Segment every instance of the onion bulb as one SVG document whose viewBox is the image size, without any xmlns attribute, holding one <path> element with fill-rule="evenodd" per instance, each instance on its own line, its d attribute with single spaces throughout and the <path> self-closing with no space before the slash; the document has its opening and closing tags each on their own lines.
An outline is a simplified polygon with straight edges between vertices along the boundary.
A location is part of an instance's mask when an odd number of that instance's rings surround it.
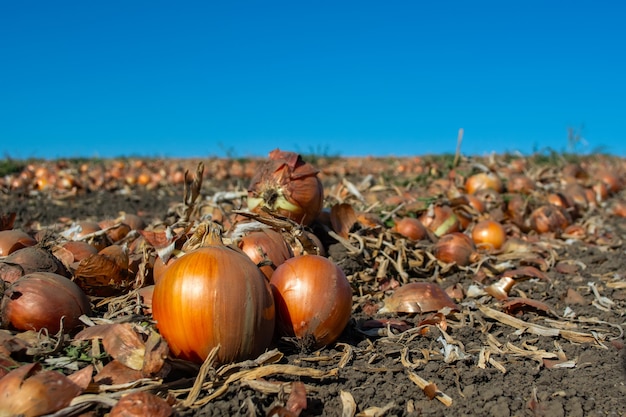
<svg viewBox="0 0 626 417">
<path fill-rule="evenodd" d="M 292 252 L 290 247 L 280 233 L 271 229 L 264 229 L 255 231 L 246 235 L 240 240 L 238 245 L 241 250 L 246 253 L 255 264 L 257 264 L 267 279 L 270 279 L 276 268 L 286 260 L 292 257 Z"/>
<path fill-rule="evenodd" d="M 202 363 L 214 347 L 220 345 L 216 358 L 217 363 L 227 363 L 256 357 L 268 347 L 273 337 L 275 318 L 274 300 L 268 282 L 257 266 L 243 252 L 222 245 L 218 231 L 212 225 L 207 232 L 201 224 L 200 232 L 205 234 L 202 239 L 204 245 L 182 256 L 166 269 L 162 277 L 155 285 L 152 301 L 152 309 L 159 331 L 168 343 L 173 354 L 180 358 Z"/>
<path fill-rule="evenodd" d="M 529 220 L 530 227 L 538 233 L 559 232 L 563 230 L 572 223 L 571 218 L 565 209 L 556 205 L 546 204 L 535 209 L 531 214 Z"/>
<path fill-rule="evenodd" d="M 334 342 L 340 335 L 350 319 L 352 304 L 352 290 L 350 284 L 342 270 L 327 258 L 316 255 L 304 255 L 289 259 L 277 268 L 270 281 L 274 295 L 277 311 L 277 326 L 280 336 L 294 336 L 304 343 L 305 347 L 311 347 L 318 348 Z"/>
<path fill-rule="evenodd" d="M 502 182 L 498 176 L 493 173 L 489 172 L 481 172 L 468 177 L 465 183 L 465 187 L 468 194 L 475 194 L 478 190 L 490 189 L 500 193 L 503 191 L 503 186 Z"/>
<path fill-rule="evenodd" d="M 409 239 L 414 241 L 418 241 L 427 238 L 428 234 L 426 228 L 421 221 L 415 218 L 408 217 L 404 217 L 395 222 L 392 230 Z"/>
<path fill-rule="evenodd" d="M 434 256 L 439 260 L 446 263 L 451 263 L 453 262 L 460 266 L 466 266 L 477 261 L 479 257 L 473 241 L 465 234 L 458 232 L 454 232 L 445 235 L 438 241 L 434 244 L 433 251 Z"/>
<path fill-rule="evenodd" d="M 18 330 L 39 330 L 45 328 L 53 335 L 60 330 L 60 322 L 63 317 L 63 329 L 67 331 L 73 330 L 81 324 L 79 317 L 90 312 L 90 305 L 89 300 L 82 290 L 72 281 L 65 277 L 54 273 L 44 272 L 35 272 L 23 276 L 13 283 L 5 292 L 1 302 L 0 308 L 3 325 L 12 327 Z"/>
<path fill-rule="evenodd" d="M 319 171 L 308 163 L 303 161 L 300 155 L 292 152 L 287 152 L 277 149 L 269 153 L 269 159 L 252 179 L 248 192 L 248 206 L 251 211 L 260 212 L 266 209 L 289 218 L 298 223 L 310 225 L 320 213 L 322 208 L 324 195 L 322 183 L 317 176 Z"/>
<path fill-rule="evenodd" d="M 491 220 L 482 220 L 477 223 L 472 230 L 472 239 L 478 247 L 485 247 L 496 250 L 501 248 L 506 239 L 506 233 L 503 226 L 498 222 Z"/>
</svg>

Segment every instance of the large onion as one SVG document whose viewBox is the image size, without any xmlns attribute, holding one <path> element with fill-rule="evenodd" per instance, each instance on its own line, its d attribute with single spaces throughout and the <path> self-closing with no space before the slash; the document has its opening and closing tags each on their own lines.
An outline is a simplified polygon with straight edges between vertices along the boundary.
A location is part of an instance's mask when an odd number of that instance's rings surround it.
<svg viewBox="0 0 626 417">
<path fill-rule="evenodd" d="M 268 347 L 273 337 L 275 314 L 274 300 L 268 282 L 256 265 L 244 254 L 223 245 L 216 231 L 211 231 L 204 246 L 187 253 L 168 267 L 162 277 L 155 285 L 152 303 L 153 314 L 160 332 L 168 343 L 173 354 L 181 358 L 202 363 L 214 347 L 221 345 L 217 355 L 217 363 L 227 363 L 256 357 Z"/>
<path fill-rule="evenodd" d="M 80 323 L 79 316 L 90 313 L 90 306 L 89 299 L 78 286 L 67 278 L 53 273 L 45 272 L 36 272 L 22 276 L 6 290 L 0 306 L 3 326 L 10 326 L 19 330 L 39 330 L 45 328 L 52 334 L 57 333 L 60 329 L 60 322 L 63 317 L 63 327 L 66 331 L 75 329 Z"/>
<path fill-rule="evenodd" d="M 342 270 L 327 258 L 316 255 L 304 255 L 289 259 L 277 268 L 272 277 L 271 282 L 277 309 L 277 325 L 279 333 L 284 336 L 294 336 L 301 340 L 310 347 L 322 347 L 335 341 L 340 335 L 346 326 L 351 316 L 352 298 L 352 290 L 350 284 Z"/>
<path fill-rule="evenodd" d="M 261 212 L 264 208 L 290 218 L 296 222 L 306 225 L 311 224 L 320 213 L 322 208 L 324 195 L 322 183 L 317 176 L 318 170 L 308 163 L 304 162 L 299 154 L 291 152 L 285 152 L 277 149 L 269 153 L 269 160 L 261 168 L 252 180 L 248 192 L 248 206 L 251 211 Z"/>
</svg>

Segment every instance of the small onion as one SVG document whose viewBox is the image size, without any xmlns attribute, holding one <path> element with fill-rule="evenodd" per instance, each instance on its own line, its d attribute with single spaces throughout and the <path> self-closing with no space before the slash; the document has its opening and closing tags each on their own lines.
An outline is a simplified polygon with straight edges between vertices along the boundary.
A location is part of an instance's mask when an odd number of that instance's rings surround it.
<svg viewBox="0 0 626 417">
<path fill-rule="evenodd" d="M 238 245 L 240 249 L 249 256 L 252 261 L 257 265 L 262 264 L 259 268 L 268 279 L 270 279 L 276 268 L 286 260 L 293 256 L 291 249 L 281 234 L 275 230 L 267 229 L 254 231 L 244 236 L 240 241 Z"/>
<path fill-rule="evenodd" d="M 422 282 L 412 282 L 404 285 L 395 290 L 392 295 L 385 299 L 384 305 L 377 313 L 390 313 L 394 312 L 407 313 L 448 312 L 455 311 L 461 311 L 458 307 L 447 293 L 438 285 L 434 283 Z"/>
<path fill-rule="evenodd" d="M 90 312 L 90 305 L 89 300 L 82 290 L 73 282 L 67 278 L 57 274 L 45 272 L 36 272 L 21 277 L 6 290 L 0 306 L 3 325 L 12 327 L 18 330 L 39 330 L 45 328 L 52 334 L 57 333 L 60 329 L 60 320 L 64 317 L 63 324 L 64 331 L 73 330 L 81 324 L 79 317 Z"/>
<path fill-rule="evenodd" d="M 167 268 L 163 276 L 155 285 L 152 301 L 152 309 L 159 331 L 168 343 L 173 354 L 181 358 L 202 363 L 213 349 L 220 345 L 216 358 L 217 363 L 227 363 L 256 357 L 268 347 L 273 337 L 275 318 L 274 300 L 268 282 L 259 269 L 245 254 L 223 245 L 216 229 L 212 227 L 202 240 L 205 245 L 182 256 Z"/>
<path fill-rule="evenodd" d="M 443 236 L 433 245 L 433 255 L 439 260 L 446 263 L 455 263 L 460 266 L 466 266 L 477 261 L 480 255 L 476 251 L 474 243 L 469 236 L 459 232 L 454 232 Z"/>
<path fill-rule="evenodd" d="M 498 222 L 486 219 L 477 223 L 472 230 L 472 239 L 478 247 L 484 246 L 491 249 L 500 249 L 506 240 L 506 233 L 503 226 Z"/>
<path fill-rule="evenodd" d="M 568 213 L 561 207 L 548 204 L 539 207 L 532 212 L 529 219 L 529 226 L 538 233 L 559 232 L 563 230 L 572 223 L 571 219 Z"/>
<path fill-rule="evenodd" d="M 303 161 L 300 155 L 292 152 L 285 152 L 277 149 L 269 153 L 269 159 L 261 168 L 252 180 L 248 192 L 248 206 L 251 211 L 261 212 L 264 208 L 289 218 L 298 223 L 310 225 L 320 213 L 322 209 L 324 195 L 322 183 L 317 176 L 319 171 L 308 163 Z"/>
<path fill-rule="evenodd" d="M 111 410 L 108 417 L 142 417 L 146 416 L 155 417 L 168 417 L 173 415 L 173 410 L 167 401 L 151 393 L 145 392 L 133 392 L 123 396 Z"/>
<path fill-rule="evenodd" d="M 392 230 L 407 238 L 411 240 L 418 241 L 423 239 L 427 237 L 428 233 L 425 226 L 417 218 L 404 217 L 395 222 Z"/>
<path fill-rule="evenodd" d="M 272 276 L 271 283 L 277 310 L 277 325 L 279 333 L 283 336 L 295 336 L 306 344 L 310 343 L 314 347 L 322 347 L 335 341 L 340 335 L 350 319 L 352 304 L 352 290 L 350 284 L 342 270 L 327 258 L 316 255 L 304 255 L 287 260 L 278 267 Z"/>
<path fill-rule="evenodd" d="M 422 223 L 437 236 L 442 236 L 449 233 L 460 231 L 461 226 L 458 218 L 451 207 L 447 205 L 432 205 L 418 218 Z"/>
</svg>

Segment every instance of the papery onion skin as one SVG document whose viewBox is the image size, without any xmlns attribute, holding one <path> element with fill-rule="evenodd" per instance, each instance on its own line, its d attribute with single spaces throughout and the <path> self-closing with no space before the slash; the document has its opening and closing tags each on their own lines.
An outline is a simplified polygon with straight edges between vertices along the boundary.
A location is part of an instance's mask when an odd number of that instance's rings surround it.
<svg viewBox="0 0 626 417">
<path fill-rule="evenodd" d="M 308 344 L 311 339 L 313 347 L 318 348 L 334 342 L 340 336 L 350 319 L 352 306 L 352 290 L 350 284 L 342 270 L 329 259 L 318 255 L 303 255 L 288 260 L 278 267 L 272 276 L 271 283 L 277 310 L 277 328 L 281 336 L 294 336 Z"/>
<path fill-rule="evenodd" d="M 269 153 L 269 159 L 261 168 L 252 180 L 248 192 L 248 206 L 251 211 L 261 212 L 265 208 L 284 216 L 304 225 L 310 225 L 321 212 L 323 204 L 324 193 L 322 184 L 317 175 L 319 171 L 308 163 L 303 161 L 300 155 L 292 152 L 287 152 L 277 149 Z"/>
<path fill-rule="evenodd" d="M 415 218 L 408 217 L 404 217 L 395 222 L 392 230 L 407 238 L 411 240 L 418 241 L 427 238 L 428 234 L 426 228 L 421 221 Z"/>
<path fill-rule="evenodd" d="M 0 306 L 2 321 L 2 325 L 6 327 L 10 326 L 18 330 L 33 330 L 37 331 L 46 328 L 50 334 L 56 334 L 60 329 L 60 321 L 63 316 L 63 327 L 66 332 L 73 330 L 81 324 L 79 317 L 83 314 L 89 314 L 91 310 L 89 299 L 81 289 L 73 282 L 67 278 L 57 274 L 45 272 L 36 272 L 22 276 L 10 286 L 6 290 Z"/>
<path fill-rule="evenodd" d="M 200 363 L 204 361 L 213 348 L 220 345 L 216 361 L 220 363 L 227 363 L 256 357 L 268 347 L 273 337 L 275 318 L 274 300 L 268 282 L 256 265 L 244 254 L 222 245 L 216 245 L 199 248 L 184 255 L 167 268 L 163 276 L 155 285 L 152 301 L 152 309 L 159 331 L 169 344 L 172 353 L 178 357 Z"/>
</svg>

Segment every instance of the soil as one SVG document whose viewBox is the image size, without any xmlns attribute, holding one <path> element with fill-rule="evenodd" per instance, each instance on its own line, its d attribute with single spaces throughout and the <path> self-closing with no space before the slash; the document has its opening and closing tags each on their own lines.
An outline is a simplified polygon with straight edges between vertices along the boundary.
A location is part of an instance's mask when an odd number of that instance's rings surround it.
<svg viewBox="0 0 626 417">
<path fill-rule="evenodd" d="M 585 227 L 586 238 L 528 232 L 515 227 L 508 228 L 509 234 L 529 234 L 536 243 L 552 248 L 538 253 L 535 259 L 513 259 L 509 270 L 532 266 L 548 278 L 520 279 L 509 294 L 509 300 L 498 300 L 484 293 L 467 294 L 497 279 L 477 267 L 451 267 L 439 264 L 406 269 L 409 277 L 403 278 L 391 265 L 383 278 L 376 275 L 381 266 L 362 254 L 355 255 L 326 232 L 321 222 L 312 226 L 321 233 L 329 257 L 342 268 L 350 280 L 356 296 L 351 321 L 337 342 L 314 352 L 282 339 L 272 346 L 285 356 L 277 363 L 295 365 L 306 370 L 327 371 L 327 377 L 318 378 L 308 371 L 299 375 L 277 373 L 264 376 L 261 381 L 285 383 L 266 389 L 245 381 L 234 381 L 223 394 L 198 408 L 176 407 L 177 416 L 264 416 L 276 405 L 285 404 L 292 381 L 305 382 L 307 403 L 300 416 L 347 416 L 342 398 L 349 392 L 360 415 L 409 416 L 626 416 L 626 359 L 623 330 L 626 311 L 626 221 L 610 210 L 626 196 L 626 191 L 619 190 L 598 206 L 589 209 L 574 222 Z M 78 220 L 101 220 L 115 218 L 122 212 L 138 214 L 149 224 L 168 221 L 183 198 L 183 185 L 168 183 L 167 176 L 156 186 L 129 185 L 96 189 L 84 187 L 65 192 L 27 187 L 13 189 L 7 184 L 1 198 L 2 214 L 16 212 L 15 227 L 33 232 L 52 225 L 56 231 Z M 315 160 L 326 190 L 326 208 L 342 199 L 360 207 L 367 207 L 339 186 L 344 179 L 356 185 L 374 185 L 391 183 L 396 175 L 396 188 L 430 193 L 437 180 L 450 178 L 445 162 L 412 160 L 406 165 L 428 167 L 420 170 L 400 170 L 398 160 L 357 161 Z M 432 281 L 444 288 L 462 288 L 464 296 L 457 301 L 460 310 L 445 317 L 431 313 L 377 313 L 377 305 L 393 293 L 394 286 L 405 282 Z M 244 190 L 250 180 L 250 172 L 236 177 L 216 178 L 208 161 L 209 172 L 200 197 L 209 202 L 220 191 Z M 196 374 L 177 371 L 164 377 L 164 385 L 154 391 L 166 398 L 168 388 L 180 383 L 188 388 Z M 416 375 L 437 387 L 433 400 L 410 377 Z M 515 328 L 493 313 L 504 311 L 529 327 Z M 477 161 L 464 161 L 455 172 L 467 177 Z M 525 169 L 545 185 L 548 181 L 532 167 L 532 160 Z M 563 171 L 563 161 L 547 161 L 552 173 Z M 107 406 L 94 404 L 89 411 L 97 416 L 108 412 Z M 533 333 L 531 324 L 554 330 L 550 335 Z M 404 241 L 409 250 L 421 250 L 428 245 Z M 579 339 L 554 329 L 564 329 L 586 335 Z M 367 236 L 365 227 L 356 225 L 351 232 Z M 389 213 L 393 208 L 376 206 L 371 212 Z M 503 158 L 495 165 L 507 167 L 511 160 Z M 539 307 L 519 299 L 541 302 Z M 408 203 L 398 213 L 411 211 Z M 609 161 L 623 168 L 622 161 Z M 255 368 L 249 363 L 239 369 Z M 440 325 L 424 325 L 429 320 Z M 444 404 L 446 395 L 452 404 Z"/>
</svg>

